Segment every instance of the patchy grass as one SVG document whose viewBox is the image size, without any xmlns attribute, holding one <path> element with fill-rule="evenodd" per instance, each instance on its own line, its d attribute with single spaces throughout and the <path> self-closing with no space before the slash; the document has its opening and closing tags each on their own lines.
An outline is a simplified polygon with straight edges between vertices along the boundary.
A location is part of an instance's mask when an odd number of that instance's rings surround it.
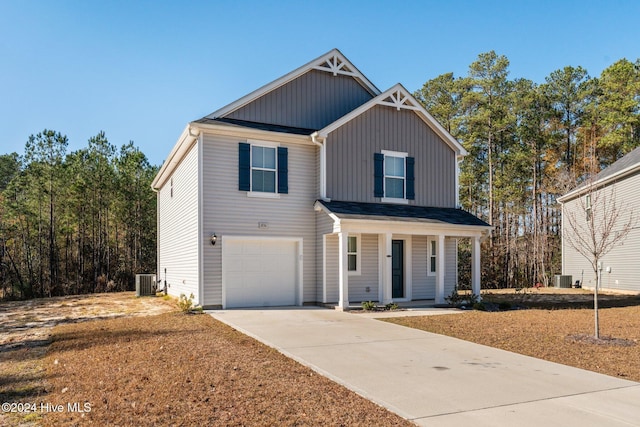
<svg viewBox="0 0 640 427">
<path fill-rule="evenodd" d="M 55 328 L 52 343 L 45 360 L 48 382 L 47 400 L 56 405 L 77 402 L 90 404 L 91 412 L 48 414 L 44 419 L 45 425 L 58 426 L 89 422 L 95 425 L 409 425 L 412 424 L 260 343 L 206 315 L 190 315 L 175 312 L 151 317 L 107 320 L 77 324 L 62 325 Z"/>
<path fill-rule="evenodd" d="M 0 401 L 41 403 L 63 407 L 63 413 L 45 413 L 40 410 L 33 413 L 0 414 L 0 426 L 27 426 L 118 425 L 122 426 L 167 425 L 410 425 L 410 423 L 290 359 L 206 315 L 186 315 L 176 312 L 175 298 L 136 298 L 130 293 L 48 299 L 0 304 Z M 88 412 L 70 412 L 68 405 L 73 405 Z M 23 313 L 29 313 L 30 322 L 24 322 Z"/>
<path fill-rule="evenodd" d="M 469 312 L 462 315 L 451 315 L 397 318 L 385 319 L 385 321 L 453 337 L 546 360 L 640 382 L 640 305 L 631 305 L 635 297 L 628 297 L 623 304 L 622 299 L 617 297 L 612 300 L 616 304 L 628 306 L 600 309 L 600 334 L 604 339 L 599 342 L 584 337 L 594 336 L 594 311 L 587 309 L 533 309 L 498 312 Z M 554 307 L 553 299 L 548 299 L 543 303 L 548 307 Z M 557 306 L 562 307 L 569 303 L 563 298 Z M 542 304 L 540 301 L 529 302 L 533 305 Z M 502 300 L 509 299 L 502 295 Z"/>
</svg>

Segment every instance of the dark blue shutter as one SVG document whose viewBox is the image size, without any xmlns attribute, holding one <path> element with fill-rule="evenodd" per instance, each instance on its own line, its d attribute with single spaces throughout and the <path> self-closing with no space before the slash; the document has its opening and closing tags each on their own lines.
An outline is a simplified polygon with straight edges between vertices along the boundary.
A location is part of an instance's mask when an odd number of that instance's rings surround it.
<svg viewBox="0 0 640 427">
<path fill-rule="evenodd" d="M 412 157 L 406 157 L 406 198 L 409 200 L 415 200 L 415 186 L 414 169 L 415 159 Z"/>
<path fill-rule="evenodd" d="M 278 193 L 288 194 L 288 149 L 285 147 L 278 147 L 277 151 L 278 185 Z"/>
<path fill-rule="evenodd" d="M 384 155 L 381 153 L 374 153 L 374 197 L 384 197 Z"/>
<path fill-rule="evenodd" d="M 239 143 L 239 163 L 238 161 L 239 168 L 238 183 L 238 187 L 240 191 L 250 191 L 250 176 L 251 172 L 250 163 L 250 152 L 251 148 L 250 144 L 246 143 Z"/>
</svg>

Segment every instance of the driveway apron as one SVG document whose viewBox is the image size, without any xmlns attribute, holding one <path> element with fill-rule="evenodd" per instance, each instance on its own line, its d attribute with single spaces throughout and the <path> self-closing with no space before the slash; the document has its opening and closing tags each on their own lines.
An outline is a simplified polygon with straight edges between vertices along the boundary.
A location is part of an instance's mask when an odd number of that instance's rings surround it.
<svg viewBox="0 0 640 427">
<path fill-rule="evenodd" d="M 213 317 L 258 340 L 394 412 L 420 425 L 431 426 L 458 426 L 467 424 L 477 426 L 640 426 L 640 384 L 456 339 L 383 322 L 363 315 L 319 308 L 246 309 L 211 311 Z"/>
</svg>

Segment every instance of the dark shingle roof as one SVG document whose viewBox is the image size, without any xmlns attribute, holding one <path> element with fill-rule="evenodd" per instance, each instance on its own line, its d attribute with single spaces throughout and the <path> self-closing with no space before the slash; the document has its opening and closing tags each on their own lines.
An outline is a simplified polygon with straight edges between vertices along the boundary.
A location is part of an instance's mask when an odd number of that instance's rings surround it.
<svg viewBox="0 0 640 427">
<path fill-rule="evenodd" d="M 293 127 L 273 124 L 254 122 L 229 118 L 218 118 L 212 119 L 205 117 L 194 122 L 196 123 L 210 124 L 215 123 L 225 123 L 254 129 L 285 133 L 301 135 L 310 135 L 317 130 L 311 129 Z"/>
<path fill-rule="evenodd" d="M 640 163 L 640 147 L 638 147 L 633 150 L 596 175 L 595 182 L 601 180 L 611 176 L 623 170 L 633 166 Z"/>
<path fill-rule="evenodd" d="M 325 206 L 329 211 L 335 214 L 339 217 L 349 218 L 376 219 L 397 219 L 415 221 L 439 223 L 458 225 L 468 225 L 490 227 L 488 224 L 470 213 L 461 209 L 417 206 L 397 204 L 379 203 L 370 203 L 335 201 L 330 202 L 319 200 L 318 202 Z"/>
<path fill-rule="evenodd" d="M 616 175 L 629 168 L 640 167 L 640 147 L 638 147 L 633 150 L 597 174 L 591 181 L 587 181 L 582 183 L 558 199 L 562 203 L 573 198 L 582 192 L 586 188 L 591 185 L 600 186 L 615 178 Z"/>
</svg>

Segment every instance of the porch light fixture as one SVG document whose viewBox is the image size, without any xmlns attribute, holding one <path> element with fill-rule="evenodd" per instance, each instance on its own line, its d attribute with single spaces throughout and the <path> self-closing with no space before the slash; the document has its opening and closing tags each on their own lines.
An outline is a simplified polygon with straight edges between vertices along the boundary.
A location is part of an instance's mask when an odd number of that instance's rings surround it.
<svg viewBox="0 0 640 427">
<path fill-rule="evenodd" d="M 210 237 L 210 241 L 212 246 L 216 246 L 215 245 L 217 241 L 217 236 L 214 232 Z"/>
</svg>

